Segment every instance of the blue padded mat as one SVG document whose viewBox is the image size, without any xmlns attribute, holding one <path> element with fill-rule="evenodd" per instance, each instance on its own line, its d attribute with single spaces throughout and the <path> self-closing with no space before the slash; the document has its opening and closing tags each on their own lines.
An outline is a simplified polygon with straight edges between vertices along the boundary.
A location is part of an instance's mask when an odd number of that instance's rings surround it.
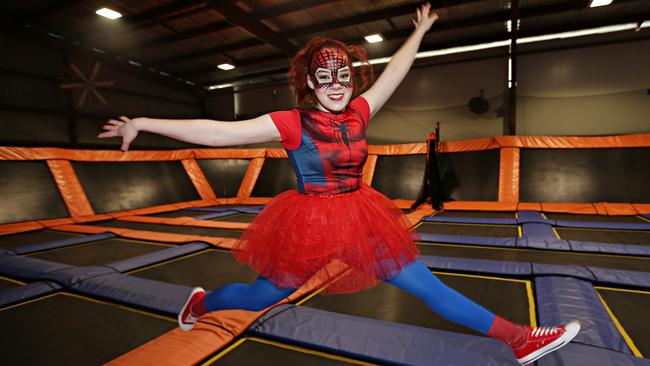
<svg viewBox="0 0 650 366">
<path fill-rule="evenodd" d="M 580 333 L 576 336 L 575 341 L 584 344 L 630 354 L 632 353 L 611 319 L 590 282 L 568 277 L 551 276 L 535 277 L 535 286 L 539 323 L 544 326 L 550 326 L 567 323 L 572 320 L 580 320 L 582 327 Z"/>
<path fill-rule="evenodd" d="M 63 287 L 53 282 L 43 281 L 41 282 L 35 282 L 24 285 L 3 289 L 5 290 L 0 291 L 0 307 L 4 307 L 12 304 L 17 303 L 56 292 Z"/>
<path fill-rule="evenodd" d="M 336 313 L 301 306 L 283 305 L 271 310 L 250 327 L 249 333 L 256 335 L 345 355 L 385 365 L 436 365 L 465 366 L 518 365 L 511 351 L 500 342 L 486 337 L 479 337 L 359 317 Z"/>
</svg>

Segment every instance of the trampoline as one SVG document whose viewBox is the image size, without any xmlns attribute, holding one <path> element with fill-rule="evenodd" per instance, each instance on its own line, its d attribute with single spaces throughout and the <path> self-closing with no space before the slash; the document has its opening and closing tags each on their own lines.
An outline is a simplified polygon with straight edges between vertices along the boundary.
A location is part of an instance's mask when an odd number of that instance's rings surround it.
<svg viewBox="0 0 650 366">
<path fill-rule="evenodd" d="M 18 149 L 26 161 L 0 161 L 15 171 L 41 166 L 20 178 L 30 180 L 21 186 L 13 179 L 0 180 L 4 198 L 0 240 L 0 320 L 5 327 L 0 355 L 6 364 L 145 364 L 256 365 L 260 364 L 359 365 L 518 365 L 510 352 L 500 343 L 443 320 L 416 299 L 385 283 L 357 294 L 324 296 L 318 278 L 275 306 L 260 312 L 228 311 L 213 313 L 201 319 L 193 332 L 182 332 L 176 327 L 175 316 L 190 289 L 196 285 L 211 290 L 228 283 L 253 281 L 257 274 L 237 263 L 228 250 L 273 196 L 295 185 L 284 152 L 278 149 L 157 151 L 154 156 L 143 152 L 104 152 L 102 158 L 67 151 Z M 536 365 L 570 365 L 572 360 L 589 359 L 592 365 L 644 365 L 650 349 L 645 312 L 650 304 L 650 223 L 643 203 L 592 204 L 534 203 L 512 202 L 500 199 L 508 190 L 498 178 L 507 156 L 493 146 L 487 152 L 448 151 L 443 159 L 447 175 L 456 179 L 446 196 L 455 198 L 440 213 L 425 205 L 409 211 L 423 178 L 427 144 L 370 148 L 364 182 L 389 195 L 406 214 L 419 238 L 420 261 L 445 282 L 493 311 L 520 323 L 547 325 L 578 318 L 585 327 L 574 343 Z M 470 181 L 475 174 L 468 165 L 481 161 L 489 184 L 476 191 Z M 128 199 L 114 203 L 108 186 L 129 184 L 138 194 L 121 191 Z M 44 196 L 56 200 L 53 210 L 40 201 Z M 21 207 L 23 197 L 32 197 L 36 202 Z M 165 176 L 162 181 L 147 178 L 150 174 Z M 522 181 L 532 195 L 534 185 Z"/>
</svg>

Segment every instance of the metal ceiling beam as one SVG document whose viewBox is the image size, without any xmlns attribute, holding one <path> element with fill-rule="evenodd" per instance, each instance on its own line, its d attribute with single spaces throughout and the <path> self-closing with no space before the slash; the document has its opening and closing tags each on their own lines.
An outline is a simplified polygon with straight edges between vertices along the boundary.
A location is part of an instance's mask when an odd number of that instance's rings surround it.
<svg viewBox="0 0 650 366">
<path fill-rule="evenodd" d="M 228 2 L 223 2 L 216 0 L 204 0 L 209 6 L 223 15 L 232 24 L 241 27 L 259 39 L 264 41 L 275 48 L 288 54 L 292 54 L 297 50 L 296 46 L 289 41 L 284 37 L 277 33 L 261 22 L 259 18 L 253 14 L 246 12 L 235 4 Z"/>
<path fill-rule="evenodd" d="M 199 0 L 185 0 L 172 2 L 168 4 L 154 8 L 144 12 L 125 16 L 119 20 L 122 26 L 118 31 L 110 30 L 96 34 L 89 35 L 82 40 L 85 42 L 93 42 L 106 37 L 114 37 L 146 27 L 156 25 L 162 22 L 170 21 L 182 17 L 186 17 L 201 11 L 205 11 L 205 5 Z"/>
<path fill-rule="evenodd" d="M 538 31 L 533 32 L 520 30 L 518 36 L 520 38 L 544 34 L 571 31 L 579 29 L 592 28 L 627 22 L 632 22 L 650 18 L 650 11 L 644 11 L 639 13 L 631 14 L 613 19 L 607 18 L 578 24 L 574 23 L 564 26 L 547 29 L 542 33 Z M 505 10 L 495 15 L 471 18 L 454 22 L 453 27 L 450 23 L 436 24 L 436 30 L 443 30 L 458 29 L 467 27 L 484 25 L 496 22 L 504 22 L 510 19 L 511 15 L 510 10 Z M 560 12 L 583 9 L 585 7 L 578 6 L 574 0 L 571 5 L 567 3 L 524 8 L 519 8 L 519 19 L 529 18 L 554 14 Z M 266 74 L 254 72 L 253 73 L 232 78 L 219 79 L 198 83 L 204 86 L 225 83 L 230 83 L 247 79 L 253 74 L 255 78 Z M 384 34 L 386 40 L 401 39 L 409 35 L 413 31 L 409 29 Z M 439 44 L 434 47 L 429 46 L 429 49 L 446 48 L 476 43 L 476 39 L 446 44 Z M 504 25 L 503 34 L 488 36 L 489 40 L 481 39 L 479 43 L 506 39 L 510 37 Z M 289 71 L 287 66 L 266 71 L 269 75 Z M 349 44 L 361 42 L 361 36 L 353 39 L 343 41 Z M 250 66 L 255 66 L 248 60 L 240 60 Z M 619 0 L 619 2 L 629 2 L 633 0 Z"/>
<path fill-rule="evenodd" d="M 164 76 L 156 72 L 149 71 L 146 65 L 138 67 L 117 59 L 114 55 L 105 54 L 93 51 L 91 46 L 80 43 L 73 39 L 57 38 L 48 35 L 48 31 L 33 27 L 29 27 L 17 26 L 11 36 L 21 39 L 46 45 L 44 46 L 63 50 L 68 53 L 79 54 L 89 58 L 100 60 L 103 63 L 128 74 L 163 84 L 172 88 L 190 93 L 198 98 L 202 97 L 206 93 L 203 89 L 197 86 L 188 85 L 184 82 L 177 79 L 177 75 Z M 0 17 L 3 23 L 17 25 L 15 18 L 9 15 Z"/>
<path fill-rule="evenodd" d="M 290 38 L 318 33 L 339 28 L 347 27 L 388 18 L 412 14 L 415 14 L 416 4 L 407 4 L 384 9 L 372 12 L 363 13 L 340 19 L 336 19 L 325 21 L 320 23 L 292 29 L 281 34 L 285 37 Z M 484 1 L 477 0 L 447 0 L 447 6 L 453 6 L 471 3 L 480 3 Z"/>
<path fill-rule="evenodd" d="M 17 21 L 22 23 L 25 22 L 29 22 L 37 19 L 37 18 L 49 16 L 58 13 L 62 12 L 67 10 L 73 6 L 82 4 L 90 0 L 60 0 L 58 1 L 52 2 L 36 10 L 24 15 L 18 16 Z"/>
<path fill-rule="evenodd" d="M 187 59 L 206 57 L 217 55 L 227 52 L 235 51 L 241 49 L 264 44 L 265 42 L 259 39 L 250 39 L 213 48 L 174 56 L 170 58 L 165 58 L 151 61 L 156 65 L 165 65 L 180 61 Z M 302 10 L 308 9 L 326 4 L 338 2 L 343 0 L 305 0 L 298 2 L 293 2 L 269 8 L 256 14 L 259 19 L 266 19 L 275 17 Z"/>
<path fill-rule="evenodd" d="M 230 22 L 224 21 L 220 21 L 215 23 L 214 23 L 187 31 L 173 34 L 160 38 L 148 41 L 140 42 L 132 45 L 127 48 L 121 49 L 120 51 L 128 53 L 135 50 L 139 49 L 156 47 L 168 44 L 170 43 L 182 41 L 195 38 L 209 34 L 231 28 Z"/>
<path fill-rule="evenodd" d="M 194 59 L 213 56 L 246 48 L 265 44 L 265 42 L 256 38 L 252 38 L 246 40 L 229 44 L 223 46 L 219 46 L 199 51 L 196 51 L 175 56 L 151 62 L 152 66 L 158 67 L 185 60 Z"/>
</svg>

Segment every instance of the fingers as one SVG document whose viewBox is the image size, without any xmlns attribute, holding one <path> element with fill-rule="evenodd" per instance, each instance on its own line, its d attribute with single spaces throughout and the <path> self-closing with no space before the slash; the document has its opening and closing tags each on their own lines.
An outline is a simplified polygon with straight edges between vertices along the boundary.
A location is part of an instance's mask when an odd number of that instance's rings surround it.
<svg viewBox="0 0 650 366">
<path fill-rule="evenodd" d="M 116 137 L 117 135 L 118 134 L 114 131 L 106 131 L 97 135 L 98 138 L 107 138 Z"/>
<path fill-rule="evenodd" d="M 106 122 L 107 125 L 111 125 L 119 127 L 125 124 L 124 122 L 111 119 Z"/>
<path fill-rule="evenodd" d="M 130 141 L 124 140 L 120 148 L 120 150 L 124 151 L 124 152 L 128 151 L 130 145 Z"/>
<path fill-rule="evenodd" d="M 412 22 L 415 27 L 419 26 L 418 25 L 418 22 L 414 19 L 412 19 Z"/>
<path fill-rule="evenodd" d="M 416 8 L 416 18 L 418 22 L 421 19 L 422 15 L 421 9 L 420 8 Z"/>
<path fill-rule="evenodd" d="M 119 119 L 125 123 L 131 122 L 130 121 L 130 119 L 128 117 L 124 116 L 120 116 Z"/>
</svg>

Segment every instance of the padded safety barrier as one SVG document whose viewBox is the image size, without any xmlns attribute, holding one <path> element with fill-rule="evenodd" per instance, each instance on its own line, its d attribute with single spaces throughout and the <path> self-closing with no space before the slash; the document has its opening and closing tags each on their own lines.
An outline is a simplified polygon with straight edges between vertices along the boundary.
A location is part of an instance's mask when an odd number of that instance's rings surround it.
<svg viewBox="0 0 650 366">
<path fill-rule="evenodd" d="M 558 324 L 564 324 L 575 319 L 580 321 L 582 326 L 580 333 L 576 336 L 575 341 L 584 344 L 625 353 L 632 354 L 624 339 L 609 316 L 591 283 L 586 281 L 567 277 L 551 276 L 535 277 L 535 286 L 539 323 L 544 326 L 550 326 Z"/>
<path fill-rule="evenodd" d="M 114 269 L 119 272 L 123 273 L 131 270 L 167 260 L 175 258 L 180 256 L 197 252 L 210 248 L 208 244 L 198 243 L 191 243 L 179 246 L 176 246 L 146 254 L 107 264 L 106 266 Z"/>
<path fill-rule="evenodd" d="M 526 262 L 502 261 L 479 259 L 458 258 L 454 257 L 431 256 L 421 255 L 417 259 L 430 269 L 458 271 L 466 272 L 483 273 L 502 275 L 528 276 L 532 274 L 532 268 L 530 263 Z"/>
<path fill-rule="evenodd" d="M 87 235 L 40 243 L 32 244 L 11 248 L 12 251 L 19 255 L 31 253 L 33 252 L 66 247 L 96 241 L 108 239 L 116 237 L 116 235 L 111 233 L 103 233 L 101 234 Z"/>
<path fill-rule="evenodd" d="M 436 330 L 397 323 L 375 320 L 300 306 L 283 305 L 274 308 L 252 325 L 249 330 L 251 334 L 300 344 L 313 348 L 343 354 L 381 364 L 419 365 L 518 365 L 511 352 L 505 345 L 493 339 Z"/>
<path fill-rule="evenodd" d="M 578 343 L 572 342 L 560 350 L 553 353 L 537 361 L 537 366 L 567 366 L 578 365 L 601 366 L 650 366 L 650 359 L 639 358 L 627 354 Z"/>
<path fill-rule="evenodd" d="M 0 292 L 0 308 L 8 306 L 17 303 L 26 301 L 38 297 L 50 294 L 62 289 L 63 287 L 53 282 L 44 281 L 30 283 L 22 286 L 17 286 L 5 289 Z"/>
</svg>

